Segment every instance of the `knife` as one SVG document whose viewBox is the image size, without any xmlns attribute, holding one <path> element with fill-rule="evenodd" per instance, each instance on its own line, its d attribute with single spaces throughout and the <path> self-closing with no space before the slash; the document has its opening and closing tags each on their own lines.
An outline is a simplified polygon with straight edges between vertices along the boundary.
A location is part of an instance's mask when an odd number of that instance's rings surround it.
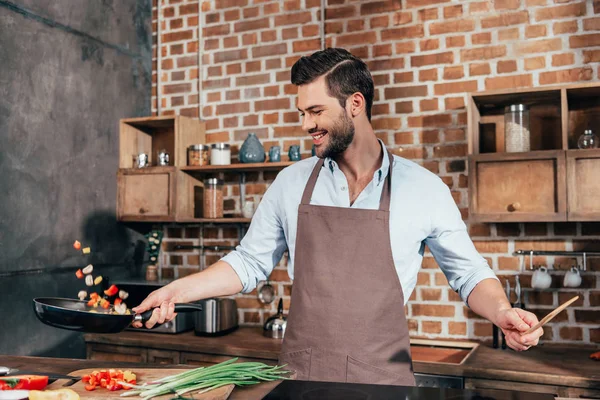
<svg viewBox="0 0 600 400">
<path fill-rule="evenodd" d="M 506 293 L 509 303 L 511 303 L 511 307 L 512 307 L 512 303 L 510 301 L 510 284 L 508 280 L 509 279 L 506 279 L 505 284 L 506 289 Z M 504 351 L 507 347 L 506 342 L 505 335 L 503 331 L 501 331 L 502 341 L 501 347 Z"/>
<path fill-rule="evenodd" d="M 41 371 L 27 371 L 5 367 L 0 366 L 0 379 L 3 377 L 8 377 L 22 375 L 29 375 L 48 376 L 49 379 L 54 380 L 62 379 L 73 380 L 79 380 L 82 378 L 79 376 L 74 376 L 66 375 L 62 374 L 48 373 Z"/>
</svg>

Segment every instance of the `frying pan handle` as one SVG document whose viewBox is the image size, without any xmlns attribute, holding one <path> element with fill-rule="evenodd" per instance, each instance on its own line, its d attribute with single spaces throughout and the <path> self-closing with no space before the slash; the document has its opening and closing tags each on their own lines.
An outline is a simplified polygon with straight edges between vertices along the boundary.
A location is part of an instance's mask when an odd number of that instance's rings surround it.
<svg viewBox="0 0 600 400">
<path fill-rule="evenodd" d="M 174 310 L 176 313 L 185 312 L 191 312 L 202 311 L 203 309 L 201 304 L 183 303 L 175 304 Z M 150 319 L 152 315 L 154 309 L 148 310 L 142 313 L 135 316 L 133 321 L 139 321 L 144 323 Z"/>
</svg>

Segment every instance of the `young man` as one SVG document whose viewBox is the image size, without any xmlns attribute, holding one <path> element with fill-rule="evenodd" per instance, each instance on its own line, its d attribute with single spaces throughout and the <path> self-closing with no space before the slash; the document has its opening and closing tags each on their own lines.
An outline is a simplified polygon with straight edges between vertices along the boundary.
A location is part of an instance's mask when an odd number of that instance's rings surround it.
<svg viewBox="0 0 600 400">
<path fill-rule="evenodd" d="M 366 64 L 343 49 L 327 49 L 299 59 L 291 70 L 292 83 L 298 86 L 297 105 L 302 117 L 302 128 L 312 137 L 317 156 L 299 162 L 281 172 L 263 197 L 248 232 L 237 249 L 204 271 L 176 281 L 153 293 L 133 311 L 139 312 L 158 306 L 146 327 L 172 319 L 174 303 L 252 291 L 258 282 L 266 279 L 285 251 L 289 251 L 288 273 L 294 282 L 289 316 L 280 361 L 298 372 L 298 379 L 406 385 L 414 385 L 408 333 L 404 306 L 415 286 L 426 244 L 453 287 L 472 310 L 500 327 L 506 335 L 508 345 L 518 352 L 538 343 L 542 328 L 523 337 L 519 334 L 538 322 L 533 313 L 511 307 L 497 278 L 474 247 L 448 188 L 437 176 L 414 163 L 392 155 L 376 137 L 370 122 L 374 91 L 373 81 Z"/>
</svg>

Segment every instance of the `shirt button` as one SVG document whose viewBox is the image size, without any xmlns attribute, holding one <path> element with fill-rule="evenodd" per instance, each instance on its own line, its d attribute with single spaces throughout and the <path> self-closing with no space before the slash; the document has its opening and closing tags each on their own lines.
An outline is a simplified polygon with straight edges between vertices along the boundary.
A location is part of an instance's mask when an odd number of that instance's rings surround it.
<svg viewBox="0 0 600 400">
<path fill-rule="evenodd" d="M 345 185 L 344 187 L 343 185 L 341 188 L 342 191 L 345 191 L 346 189 Z"/>
</svg>

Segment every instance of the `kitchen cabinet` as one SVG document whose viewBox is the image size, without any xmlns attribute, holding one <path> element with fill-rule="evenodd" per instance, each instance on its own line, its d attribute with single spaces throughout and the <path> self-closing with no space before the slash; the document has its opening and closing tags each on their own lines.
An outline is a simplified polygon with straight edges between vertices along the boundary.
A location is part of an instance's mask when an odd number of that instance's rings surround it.
<svg viewBox="0 0 600 400">
<path fill-rule="evenodd" d="M 562 386 L 541 384 L 527 383 L 511 381 L 494 380 L 473 378 L 465 378 L 464 383 L 464 389 L 489 389 L 510 390 L 526 392 L 541 393 L 551 394 L 557 397 L 595 399 L 600 399 L 600 390 Z"/>
<path fill-rule="evenodd" d="M 600 185 L 594 174 L 600 166 L 600 149 L 582 150 L 577 148 L 577 139 L 584 129 L 593 129 L 597 134 L 600 127 L 600 84 L 595 83 L 516 90 L 506 90 L 474 93 L 469 96 L 467 110 L 468 114 L 469 184 L 469 214 L 473 222 L 539 222 L 562 221 L 591 221 L 600 218 L 600 207 L 594 200 L 600 192 Z M 524 104 L 528 106 L 530 115 L 529 135 L 531 151 L 523 152 L 506 152 L 504 128 L 504 108 L 512 104 Z"/>
</svg>

